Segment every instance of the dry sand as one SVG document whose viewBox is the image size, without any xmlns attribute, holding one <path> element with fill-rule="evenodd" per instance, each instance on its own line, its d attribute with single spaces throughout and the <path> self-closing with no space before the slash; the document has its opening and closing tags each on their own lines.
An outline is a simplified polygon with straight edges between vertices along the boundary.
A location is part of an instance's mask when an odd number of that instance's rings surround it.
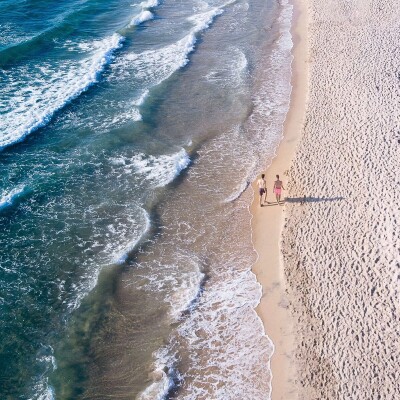
<svg viewBox="0 0 400 400">
<path fill-rule="evenodd" d="M 272 399 L 400 399 L 400 311 L 399 294 L 400 272 L 400 181 L 400 7 L 396 0 L 309 0 L 307 5 L 308 25 L 308 43 L 307 62 L 309 74 L 307 103 L 304 88 L 295 86 L 283 142 L 267 174 L 270 189 L 275 173 L 283 173 L 292 150 L 289 141 L 302 134 L 288 175 L 283 181 L 288 184 L 287 200 L 284 209 L 277 207 L 253 208 L 254 243 L 260 257 L 254 270 L 264 289 L 264 295 L 258 311 L 263 319 L 267 333 L 275 343 L 277 355 L 272 361 L 273 381 Z M 306 106 L 304 125 L 299 129 L 298 124 L 302 108 L 296 101 L 297 96 Z M 279 252 L 279 234 L 283 213 L 285 220 Z M 299 204 L 304 195 L 307 199 L 304 205 Z M 302 59 L 295 55 L 296 66 Z M 292 120 L 294 129 L 289 128 Z"/>
</svg>

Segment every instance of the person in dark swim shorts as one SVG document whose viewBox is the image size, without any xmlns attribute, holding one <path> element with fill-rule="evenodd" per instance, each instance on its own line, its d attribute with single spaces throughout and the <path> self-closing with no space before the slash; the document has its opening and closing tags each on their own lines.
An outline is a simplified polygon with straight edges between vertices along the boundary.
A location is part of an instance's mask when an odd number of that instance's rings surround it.
<svg viewBox="0 0 400 400">
<path fill-rule="evenodd" d="M 258 179 L 257 184 L 259 190 L 260 202 L 260 206 L 262 207 L 264 202 L 266 201 L 267 193 L 266 182 L 265 178 L 265 174 L 262 174 L 260 179 Z M 264 200 L 262 200 L 262 199 L 264 195 Z"/>
</svg>

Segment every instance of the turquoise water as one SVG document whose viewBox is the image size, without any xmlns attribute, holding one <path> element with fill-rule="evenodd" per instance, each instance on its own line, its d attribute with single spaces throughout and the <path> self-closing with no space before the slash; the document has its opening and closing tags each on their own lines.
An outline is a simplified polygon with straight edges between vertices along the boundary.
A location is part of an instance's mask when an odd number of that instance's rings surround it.
<svg viewBox="0 0 400 400">
<path fill-rule="evenodd" d="M 3 1 L 0 5 L 0 248 L 0 361 L 2 398 L 41 399 L 104 398 L 113 394 L 126 398 L 231 398 L 239 392 L 248 393 L 251 399 L 268 397 L 269 383 L 249 382 L 243 371 L 250 366 L 266 368 L 271 348 L 253 311 L 261 293 L 249 270 L 254 259 L 250 237 L 236 236 L 248 225 L 251 194 L 243 191 L 277 146 L 290 94 L 290 6 L 269 1 L 149 2 L 97 0 L 53 2 L 54 1 Z M 242 356 L 229 362 L 239 370 L 238 374 L 224 374 L 230 368 L 223 354 L 228 349 Z M 225 337 L 214 349 L 209 340 L 226 325 Z M 229 249 L 232 240 L 243 242 L 242 249 Z M 215 298 L 216 293 L 236 293 L 233 298 Z M 235 341 L 242 336 L 244 344 L 253 343 L 244 350 Z M 229 320 L 218 318 L 224 307 Z M 200 326 L 207 321 L 207 332 Z"/>
</svg>

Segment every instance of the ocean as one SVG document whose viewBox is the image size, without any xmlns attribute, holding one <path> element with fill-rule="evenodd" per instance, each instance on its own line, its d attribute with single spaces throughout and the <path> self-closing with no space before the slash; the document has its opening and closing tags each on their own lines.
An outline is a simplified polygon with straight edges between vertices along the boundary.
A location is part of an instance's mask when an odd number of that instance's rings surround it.
<svg viewBox="0 0 400 400">
<path fill-rule="evenodd" d="M 281 138 L 284 119 L 289 106 L 292 42 L 290 33 L 292 6 L 285 0 L 192 1 L 56 0 L 3 0 L 0 4 L 0 392 L 3 399 L 102 399 L 114 396 L 123 399 L 270 399 L 270 378 L 269 361 L 274 348 L 254 310 L 261 296 L 261 288 L 250 270 L 257 257 L 252 245 L 249 207 L 254 196 L 249 184 L 270 161 Z"/>
</svg>

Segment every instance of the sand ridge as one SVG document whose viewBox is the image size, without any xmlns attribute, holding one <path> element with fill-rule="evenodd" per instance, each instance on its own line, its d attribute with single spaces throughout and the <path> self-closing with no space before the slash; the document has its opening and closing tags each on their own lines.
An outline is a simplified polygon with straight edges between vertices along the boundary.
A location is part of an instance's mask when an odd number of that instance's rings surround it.
<svg viewBox="0 0 400 400">
<path fill-rule="evenodd" d="M 310 0 L 308 9 L 309 19 L 309 95 L 301 141 L 289 172 L 289 187 L 282 241 L 282 251 L 296 334 L 296 362 L 298 374 L 296 389 L 299 399 L 400 399 L 400 305 L 399 301 L 400 237 L 399 231 L 400 215 L 399 185 L 400 169 L 400 50 L 400 8 L 395 0 Z"/>
</svg>

